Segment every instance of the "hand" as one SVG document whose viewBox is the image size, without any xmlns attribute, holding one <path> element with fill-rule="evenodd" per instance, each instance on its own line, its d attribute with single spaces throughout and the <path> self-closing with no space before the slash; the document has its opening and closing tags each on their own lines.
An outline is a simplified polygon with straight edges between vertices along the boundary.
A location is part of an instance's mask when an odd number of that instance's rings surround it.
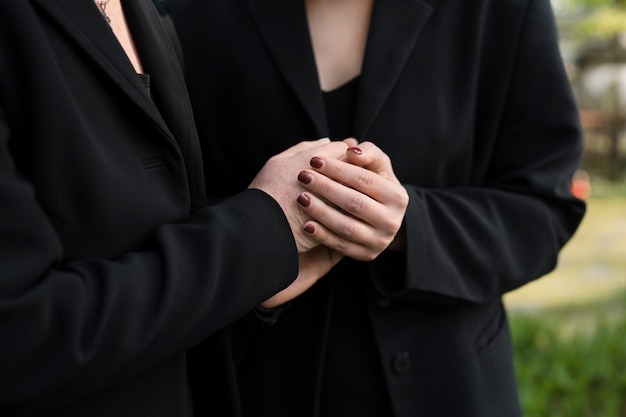
<svg viewBox="0 0 626 417">
<path fill-rule="evenodd" d="M 360 260 L 373 260 L 383 251 L 391 246 L 403 246 L 404 232 L 401 228 L 408 203 L 408 194 L 395 175 L 389 157 L 371 142 L 364 142 L 357 147 L 348 148 L 346 155 L 347 162 L 316 156 L 310 162 L 312 168 L 299 173 L 299 179 L 310 192 L 302 193 L 297 200 L 312 219 L 304 224 L 304 229 L 318 242 L 345 255 Z M 341 209 L 337 211 L 333 205 Z"/>
<path fill-rule="evenodd" d="M 299 254 L 299 272 L 295 281 L 288 287 L 270 298 L 261 304 L 261 307 L 268 308 L 272 308 L 289 301 L 302 294 L 315 284 L 318 280 L 329 272 L 344 256 L 323 246 L 318 246 L 307 252 Z"/>
<path fill-rule="evenodd" d="M 332 142 L 328 139 L 302 142 L 271 158 L 267 162 L 248 187 L 259 189 L 265 192 L 275 199 L 281 207 L 287 218 L 294 236 L 299 253 L 306 252 L 320 244 L 313 236 L 304 232 L 302 226 L 310 217 L 297 206 L 296 199 L 305 189 L 296 179 L 299 172 L 309 166 L 310 159 L 315 155 L 320 155 L 331 160 L 339 158 L 346 159 L 346 150 L 351 143 L 338 141 Z"/>
</svg>

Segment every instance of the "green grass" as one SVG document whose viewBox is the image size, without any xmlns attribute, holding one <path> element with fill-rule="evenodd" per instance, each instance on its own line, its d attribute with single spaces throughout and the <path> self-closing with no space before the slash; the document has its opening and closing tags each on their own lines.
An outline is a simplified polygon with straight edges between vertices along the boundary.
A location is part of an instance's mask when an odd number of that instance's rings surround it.
<svg viewBox="0 0 626 417">
<path fill-rule="evenodd" d="M 511 319 L 511 324 L 522 407 L 526 417 L 626 417 L 626 314 L 626 293 L 611 300 L 588 305 L 584 308 L 557 308 L 545 311 L 541 314 L 516 314 Z"/>
<path fill-rule="evenodd" d="M 522 405 L 526 417 L 626 417 L 626 184 L 610 184 L 594 185 L 593 197 L 588 200 L 588 212 L 575 236 L 562 251 L 558 266 L 554 272 L 507 295 L 505 299 L 510 316 Z"/>
<path fill-rule="evenodd" d="M 588 200 L 587 213 L 575 235 L 562 251 L 556 270 L 542 278 L 506 295 L 505 300 L 510 310 L 533 310 L 557 306 L 583 305 L 589 302 L 607 297 L 626 289 L 626 196 L 609 197 L 596 196 L 594 191 L 594 197 Z"/>
</svg>

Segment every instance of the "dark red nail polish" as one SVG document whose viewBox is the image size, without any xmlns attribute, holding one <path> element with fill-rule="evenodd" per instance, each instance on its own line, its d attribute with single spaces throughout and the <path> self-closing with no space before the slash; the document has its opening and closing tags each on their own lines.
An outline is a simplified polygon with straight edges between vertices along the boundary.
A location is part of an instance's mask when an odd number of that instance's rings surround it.
<svg viewBox="0 0 626 417">
<path fill-rule="evenodd" d="M 323 161 L 322 159 L 317 157 L 313 157 L 310 161 L 310 165 L 314 168 L 320 169 L 323 165 Z"/>
<path fill-rule="evenodd" d="M 313 176 L 309 173 L 305 171 L 301 171 L 298 176 L 298 180 L 303 183 L 306 184 L 310 184 L 313 179 Z"/>
<path fill-rule="evenodd" d="M 311 201 L 309 197 L 305 194 L 300 194 L 297 199 L 297 201 L 300 205 L 304 207 L 308 207 L 310 205 Z"/>
<path fill-rule="evenodd" d="M 349 147 L 348 150 L 358 155 L 362 155 L 363 153 L 363 152 L 360 148 L 356 147 Z"/>
<path fill-rule="evenodd" d="M 309 224 L 304 227 L 304 229 L 305 231 L 311 234 L 313 234 L 315 231 L 315 229 L 313 225 Z"/>
</svg>

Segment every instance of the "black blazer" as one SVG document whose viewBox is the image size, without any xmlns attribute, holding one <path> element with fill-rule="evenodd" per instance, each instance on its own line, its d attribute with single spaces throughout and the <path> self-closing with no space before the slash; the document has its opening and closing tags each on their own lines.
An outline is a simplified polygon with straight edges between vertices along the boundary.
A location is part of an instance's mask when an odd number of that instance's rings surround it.
<svg viewBox="0 0 626 417">
<path fill-rule="evenodd" d="M 175 50 L 171 21 L 148 0 L 123 2 L 142 60 L 151 79 L 152 100 L 92 0 L 24 0 L 0 2 L 0 415 L 120 416 L 191 416 L 193 412 L 189 394 L 186 350 L 290 283 L 297 274 L 297 256 L 290 228 L 276 202 L 258 190 L 245 191 L 215 206 L 207 207 L 200 149 L 189 102 Z M 195 369 L 201 378 L 211 374 L 211 368 Z"/>
<path fill-rule="evenodd" d="M 386 383 L 396 417 L 432 416 L 495 417 L 520 415 L 510 341 L 500 296 L 545 274 L 555 267 L 559 250 L 572 235 L 584 214 L 584 204 L 570 195 L 570 180 L 580 161 L 582 141 L 576 106 L 559 53 L 553 15 L 548 0 L 378 0 L 375 5 L 360 81 L 353 132 L 356 139 L 372 141 L 390 155 L 396 174 L 408 190 L 410 201 L 405 220 L 408 244 L 405 254 L 385 253 L 372 262 L 342 269 L 361 274 L 368 291 L 365 297 Z M 267 157 L 299 140 L 327 136 L 328 128 L 308 32 L 303 0 L 171 0 L 172 12 L 184 50 L 187 79 L 204 150 L 206 176 L 222 179 L 207 185 L 211 194 L 222 197 L 242 190 Z M 311 416 L 315 407 L 317 369 L 323 366 L 323 339 L 324 329 L 325 302 L 312 303 L 307 295 L 291 303 L 277 323 L 249 342 L 248 357 L 254 365 L 242 376 L 245 415 Z M 278 369 L 290 376 L 286 381 L 274 377 Z"/>
</svg>

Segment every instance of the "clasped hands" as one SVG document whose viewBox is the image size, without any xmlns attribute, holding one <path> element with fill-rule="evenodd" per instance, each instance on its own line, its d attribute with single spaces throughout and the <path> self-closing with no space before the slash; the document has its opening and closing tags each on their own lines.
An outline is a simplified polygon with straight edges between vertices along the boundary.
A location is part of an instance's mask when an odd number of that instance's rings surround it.
<svg viewBox="0 0 626 417">
<path fill-rule="evenodd" d="M 263 307 L 270 308 L 291 300 L 308 289 L 323 276 L 345 256 L 364 261 L 373 260 L 382 252 L 391 246 L 403 246 L 403 236 L 401 228 L 408 202 L 408 194 L 395 175 L 389 157 L 379 148 L 371 142 L 358 143 L 351 138 L 343 141 L 332 141 L 325 139 L 300 143 L 271 158 L 251 183 L 249 188 L 258 188 L 273 197 L 283 209 L 294 235 L 299 255 L 299 274 L 295 281 L 287 288 L 263 303 Z"/>
</svg>

